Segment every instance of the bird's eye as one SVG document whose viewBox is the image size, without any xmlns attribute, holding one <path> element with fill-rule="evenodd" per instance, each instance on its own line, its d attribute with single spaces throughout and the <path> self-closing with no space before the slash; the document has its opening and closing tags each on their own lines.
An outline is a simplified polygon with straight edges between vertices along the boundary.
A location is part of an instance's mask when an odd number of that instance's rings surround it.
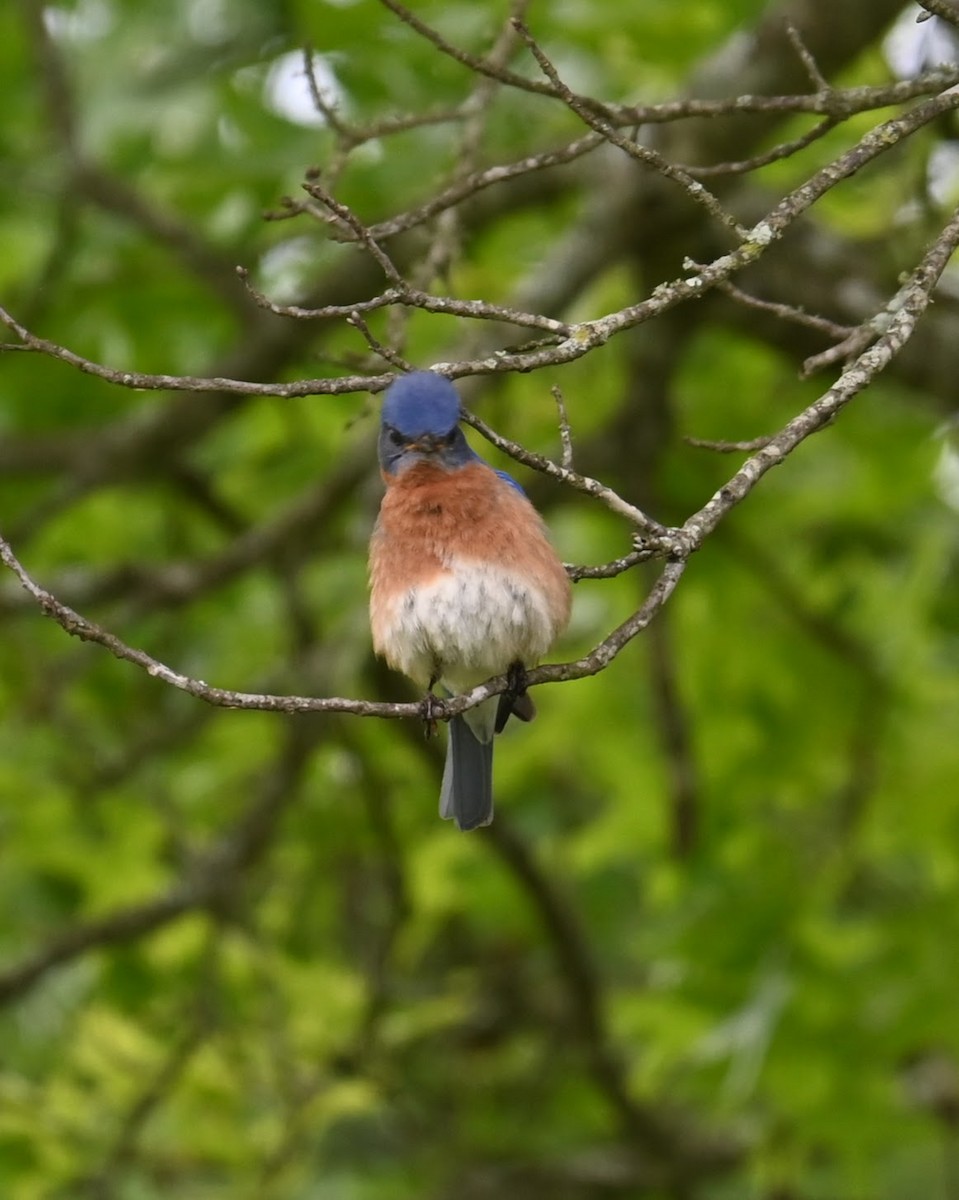
<svg viewBox="0 0 959 1200">
<path fill-rule="evenodd" d="M 453 428 L 443 439 L 444 446 L 450 447 L 454 445 L 456 440 L 457 429 Z"/>
<path fill-rule="evenodd" d="M 404 444 L 405 440 L 401 433 L 393 427 L 389 431 L 389 439 L 392 445 L 398 447 L 402 446 Z"/>
</svg>

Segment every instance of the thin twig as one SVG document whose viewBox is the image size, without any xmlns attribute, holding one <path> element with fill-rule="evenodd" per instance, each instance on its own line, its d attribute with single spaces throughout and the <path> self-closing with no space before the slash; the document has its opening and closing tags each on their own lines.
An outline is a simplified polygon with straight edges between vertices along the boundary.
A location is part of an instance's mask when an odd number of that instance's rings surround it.
<svg viewBox="0 0 959 1200">
<path fill-rule="evenodd" d="M 377 339 L 361 316 L 359 312 L 354 310 L 346 319 L 348 323 L 360 332 L 373 352 L 382 359 L 402 372 L 409 372 L 415 369 L 413 365 L 391 348 Z"/>
<path fill-rule="evenodd" d="M 421 703 L 388 703 L 345 698 L 249 693 L 216 687 L 176 671 L 144 651 L 128 645 L 115 635 L 70 609 L 35 582 L 19 562 L 6 541 L 0 537 L 0 560 L 14 573 L 43 612 L 73 636 L 99 645 L 121 660 L 133 664 L 163 682 L 217 707 L 287 713 L 332 712 L 388 719 L 423 717 Z M 527 674 L 530 685 L 586 677 L 603 670 L 650 621 L 675 588 L 684 568 L 684 561 L 668 562 L 643 605 L 584 657 L 575 662 L 535 668 Z M 466 693 L 433 703 L 433 718 L 448 719 L 511 687 L 510 678 L 503 674 Z"/>
<path fill-rule="evenodd" d="M 778 318 L 804 326 L 840 340 L 853 332 L 854 327 L 839 324 L 821 316 L 808 313 L 791 305 L 765 300 L 747 293 L 727 280 L 716 285 L 718 290 L 744 306 L 768 313 Z"/>
<path fill-rule="evenodd" d="M 940 275 L 959 242 L 959 213 L 958 209 L 899 292 L 885 333 L 848 368 L 833 387 L 791 421 L 755 455 L 679 530 L 663 530 L 658 535 L 660 550 L 670 557 L 642 606 L 578 661 L 533 668 L 527 677 L 530 684 L 566 681 L 599 673 L 646 627 L 679 583 L 688 556 L 700 546 L 725 516 L 752 491 L 766 472 L 783 461 L 799 444 L 832 421 L 841 409 L 879 374 L 902 348 L 928 305 Z M 164 682 L 217 706 L 287 712 L 323 711 L 392 718 L 420 715 L 420 705 L 382 703 L 341 698 L 261 695 L 216 688 L 175 671 L 143 651 L 126 645 L 121 639 L 73 611 L 32 580 L 4 539 L 0 539 L 0 559 L 15 575 L 40 608 L 70 634 L 98 644 Z M 879 152 L 880 129 L 860 142 L 857 155 L 833 165 L 796 193 L 791 207 L 780 215 L 784 224 L 838 176 Z M 503 692 L 511 683 L 504 675 L 442 703 L 442 717 L 454 715 Z M 579 477 L 574 486 L 607 500 L 615 497 L 621 512 L 641 528 L 663 529 L 596 482 Z M 900 136 L 937 108 L 928 101 L 916 111 L 883 128 L 894 128 Z M 161 905 L 163 913 L 172 905 L 178 910 L 196 900 L 174 892 Z M 561 467 L 538 459 L 539 468 L 562 478 L 572 475 Z M 154 917 L 147 914 L 147 925 L 151 928 Z"/>
<path fill-rule="evenodd" d="M 751 491 L 766 472 L 783 461 L 803 441 L 829 424 L 843 408 L 879 374 L 899 352 L 911 336 L 920 317 L 928 306 L 939 278 L 959 243 L 959 212 L 958 208 L 897 295 L 897 308 L 885 332 L 848 367 L 833 386 L 790 422 L 755 455 L 695 514 L 684 523 L 683 533 L 690 538 L 690 545 L 698 547 L 722 519 Z"/>
<path fill-rule="evenodd" d="M 692 200 L 706 209 L 708 213 L 742 239 L 746 238 L 747 232 L 723 207 L 717 198 L 682 168 L 670 163 L 658 152 L 619 133 L 617 129 L 574 94 L 563 82 L 555 66 L 535 40 L 523 22 L 514 18 L 513 25 L 532 53 L 543 72 L 553 85 L 559 98 L 588 125 L 608 142 L 622 150 L 632 158 L 651 167 L 666 178 L 680 186 Z"/>
<path fill-rule="evenodd" d="M 765 114 L 814 113 L 842 120 L 858 113 L 901 104 L 922 96 L 935 95 L 959 83 L 959 65 L 944 64 L 906 80 L 880 85 L 863 85 L 847 88 L 829 88 L 825 91 L 792 95 L 746 95 L 717 100 L 688 98 L 651 105 L 605 105 L 604 116 L 618 126 L 664 123 L 694 118 L 714 118 L 746 114 Z"/>
<path fill-rule="evenodd" d="M 940 68 L 908 81 L 876 87 L 862 87 L 831 91 L 827 94 L 764 97 L 746 96 L 720 101 L 690 99 L 643 106 L 598 106 L 612 125 L 633 128 L 639 125 L 660 123 L 690 118 L 717 117 L 744 114 L 781 114 L 811 112 L 841 120 L 859 112 L 902 103 L 920 96 L 939 93 L 959 82 L 959 68 Z M 422 205 L 369 227 L 371 235 L 378 240 L 394 236 L 425 222 L 442 210 L 459 204 L 486 188 L 527 174 L 572 162 L 596 149 L 609 139 L 594 131 L 561 147 L 473 173 L 434 195 Z"/>
<path fill-rule="evenodd" d="M 593 566 L 569 564 L 563 564 L 570 579 L 574 584 L 583 580 L 606 579 L 617 577 L 636 565 L 649 561 L 653 555 L 649 549 L 638 548 L 621 557 L 604 564 Z"/>
<path fill-rule="evenodd" d="M 656 537 L 661 537 L 667 533 L 666 528 L 635 506 L 626 501 L 610 488 L 596 480 L 582 475 L 543 456 L 531 451 L 498 433 L 474 414 L 464 410 L 463 419 L 493 445 L 515 460 L 568 486 L 601 501 L 613 512 L 626 519 L 643 531 Z"/>
<path fill-rule="evenodd" d="M 839 363 L 848 363 L 864 350 L 878 335 L 878 331 L 867 323 L 854 329 L 837 344 L 804 360 L 800 372 L 800 377 L 806 379 L 821 370 Z"/>
<path fill-rule="evenodd" d="M 758 170 L 782 159 L 793 156 L 830 132 L 839 123 L 839 118 L 828 116 L 803 135 L 777 145 L 769 150 L 746 159 L 701 166 L 697 165 L 687 165 L 683 168 L 691 178 L 698 179 L 719 176 L 742 174 Z"/>
<path fill-rule="evenodd" d="M 570 163 L 603 145 L 604 139 L 600 134 L 592 132 L 551 150 L 527 156 L 509 163 L 495 165 L 469 174 L 433 195 L 420 206 L 371 226 L 369 232 L 375 239 L 382 240 L 414 228 L 445 210 L 472 198 L 486 188 L 513 180 L 525 175 Z"/>
<path fill-rule="evenodd" d="M 328 127 L 332 130 L 344 141 L 352 143 L 356 136 L 350 126 L 343 121 L 334 105 L 327 102 L 316 77 L 314 56 L 315 52 L 311 46 L 307 45 L 302 50 L 303 67 L 312 102 L 318 114 L 322 116 Z"/>
<path fill-rule="evenodd" d="M 465 376 L 529 371 L 574 361 L 609 341 L 614 336 L 705 292 L 760 257 L 802 213 L 829 190 L 939 116 L 959 108 L 959 94 L 950 91 L 917 103 L 911 110 L 870 130 L 859 142 L 781 200 L 751 231 L 742 245 L 692 276 L 659 285 L 647 299 L 599 318 L 570 327 L 569 334 L 556 343 L 515 352 L 504 350 L 473 361 L 434 365 L 435 369 L 453 379 Z M 283 396 L 296 396 L 382 390 L 392 381 L 393 375 L 344 377 L 270 384 L 197 376 L 176 376 L 112 370 L 31 333 L 0 307 L 0 320 L 29 347 L 88 373 L 126 387 Z M 347 225 L 356 224 L 358 237 L 382 255 L 372 231 L 363 227 L 349 210 L 333 201 Z"/>
<path fill-rule="evenodd" d="M 470 53 L 451 44 L 436 30 L 427 24 L 397 0 L 380 0 L 383 4 L 403 22 L 445 55 L 469 69 L 472 73 L 485 76 L 523 91 L 548 96 L 556 95 L 549 84 L 527 78 L 510 70 L 501 62 L 493 62 Z M 599 103 L 583 96 L 583 103 Z"/>
<path fill-rule="evenodd" d="M 711 450 L 721 453 L 754 452 L 767 446 L 772 441 L 772 436 L 762 436 L 750 440 L 738 441 L 711 440 L 690 436 L 684 436 L 683 441 L 692 447 Z"/>
<path fill-rule="evenodd" d="M 310 172 L 303 186 L 312 199 L 317 200 L 332 216 L 331 227 L 337 229 L 346 226 L 352 233 L 355 239 L 364 245 L 381 269 L 389 282 L 395 286 L 402 288 L 405 284 L 402 274 L 365 225 L 348 206 L 337 200 L 322 183 L 318 172 Z"/>
<path fill-rule="evenodd" d="M 564 470 L 571 471 L 573 467 L 573 452 L 571 431 L 563 394 L 560 388 L 554 385 L 550 390 L 556 404 L 559 420 L 559 430 L 562 448 L 561 463 Z"/>
<path fill-rule="evenodd" d="M 432 313 L 516 325 L 521 327 L 542 330 L 551 334 L 567 336 L 573 328 L 570 324 L 547 316 L 481 300 L 464 299 L 435 295 L 405 283 L 388 288 L 376 296 L 350 304 L 337 304 L 314 308 L 293 304 L 285 305 L 270 300 L 251 283 L 247 268 L 237 267 L 236 271 L 250 294 L 259 306 L 277 315 L 304 320 L 325 320 L 350 317 L 357 312 L 363 313 L 399 305 L 415 308 Z"/>
<path fill-rule="evenodd" d="M 790 19 L 786 21 L 786 34 L 804 67 L 814 88 L 818 93 L 829 93 L 830 86 L 820 70 L 814 56 L 805 44 L 797 27 Z"/>
</svg>

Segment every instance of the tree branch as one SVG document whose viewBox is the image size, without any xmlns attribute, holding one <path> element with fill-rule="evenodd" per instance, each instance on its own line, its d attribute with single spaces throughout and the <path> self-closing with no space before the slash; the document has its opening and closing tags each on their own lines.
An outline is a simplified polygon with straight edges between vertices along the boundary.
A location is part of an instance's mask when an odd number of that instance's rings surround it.
<svg viewBox="0 0 959 1200">
<path fill-rule="evenodd" d="M 949 0 L 916 0 L 919 6 L 924 9 L 929 16 L 937 16 L 959 30 L 959 8 Z"/>
<path fill-rule="evenodd" d="M 678 583 L 689 555 L 699 548 L 723 518 L 746 497 L 768 470 L 779 464 L 807 438 L 825 426 L 883 370 L 908 340 L 959 240 L 959 214 L 957 210 L 889 308 L 896 310 L 886 333 L 841 376 L 838 382 L 765 444 L 699 511 L 688 518 L 681 530 L 661 533 L 646 544 L 676 558 L 667 563 L 643 606 L 584 657 L 576 662 L 533 668 L 528 677 L 530 684 L 567 681 L 599 673 L 646 627 Z M 0 537 L 0 559 L 12 571 L 43 612 L 73 636 L 99 644 L 120 659 L 133 663 L 154 677 L 211 704 L 224 707 L 287 712 L 342 712 L 360 716 L 396 718 L 422 715 L 420 705 L 386 703 L 334 697 L 319 698 L 246 693 L 212 686 L 173 670 L 144 651 L 129 646 L 120 639 L 63 604 L 30 578 L 7 542 Z M 441 702 L 440 717 L 453 716 L 507 689 L 506 675 L 478 686 L 469 693 Z"/>
</svg>

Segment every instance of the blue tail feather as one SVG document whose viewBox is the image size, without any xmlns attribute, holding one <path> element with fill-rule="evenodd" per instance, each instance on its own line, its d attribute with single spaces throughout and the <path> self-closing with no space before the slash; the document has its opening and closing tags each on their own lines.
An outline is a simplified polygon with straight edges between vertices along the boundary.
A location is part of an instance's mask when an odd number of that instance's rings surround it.
<svg viewBox="0 0 959 1200">
<path fill-rule="evenodd" d="M 440 798 L 440 816 L 446 819 L 453 819 L 459 829 L 466 831 L 489 824 L 493 818 L 492 775 L 493 744 L 491 732 L 488 740 L 481 741 L 461 715 L 449 720 L 449 740 Z"/>
</svg>

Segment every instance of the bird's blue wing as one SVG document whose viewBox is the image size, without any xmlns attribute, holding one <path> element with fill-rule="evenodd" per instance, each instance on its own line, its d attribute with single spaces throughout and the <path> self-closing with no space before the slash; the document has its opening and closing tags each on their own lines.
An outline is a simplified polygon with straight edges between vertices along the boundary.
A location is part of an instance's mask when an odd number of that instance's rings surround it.
<svg viewBox="0 0 959 1200">
<path fill-rule="evenodd" d="M 507 483 L 525 497 L 526 494 L 522 486 L 510 475 L 504 471 L 496 469 L 495 473 Z"/>
</svg>

